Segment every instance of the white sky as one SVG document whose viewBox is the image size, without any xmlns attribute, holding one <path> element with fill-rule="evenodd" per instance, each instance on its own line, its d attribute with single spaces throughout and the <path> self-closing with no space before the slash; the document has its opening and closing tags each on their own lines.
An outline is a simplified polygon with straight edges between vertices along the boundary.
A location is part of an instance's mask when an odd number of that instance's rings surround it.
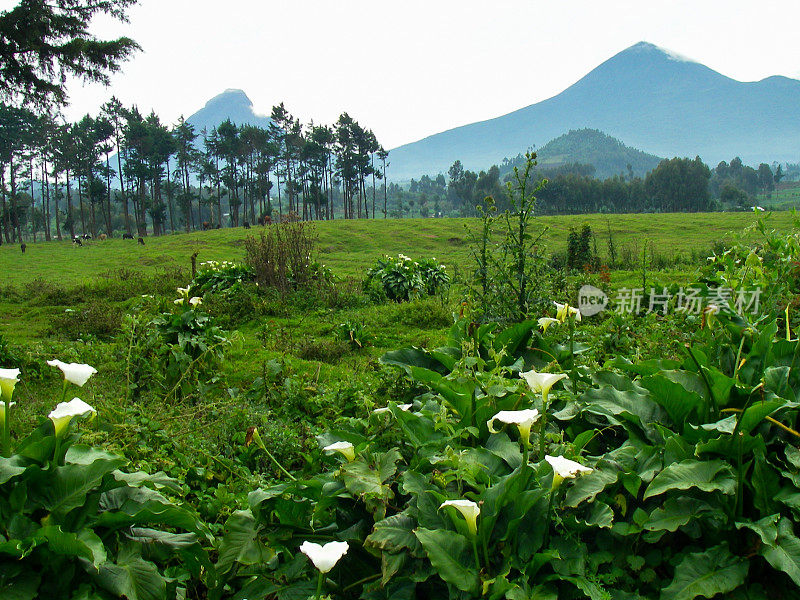
<svg viewBox="0 0 800 600">
<path fill-rule="evenodd" d="M 343 110 L 374 131 L 388 149 L 463 124 L 498 116 L 557 94 L 606 59 L 638 41 L 648 41 L 691 58 L 735 79 L 750 81 L 777 74 L 800 79 L 800 3 L 796 0 L 456 0 L 142 0 L 131 12 L 130 25 L 98 21 L 93 30 L 104 36 L 129 35 L 144 48 L 113 80 L 111 87 L 70 85 L 72 105 L 65 112 L 70 119 L 93 112 L 113 94 L 146 112 L 153 108 L 168 124 L 199 109 L 206 101 L 227 88 L 242 88 L 253 101 L 256 112 L 266 113 L 281 100 L 300 120 L 333 123 Z M 16 0 L 0 0 L 0 10 L 14 7 Z"/>
</svg>

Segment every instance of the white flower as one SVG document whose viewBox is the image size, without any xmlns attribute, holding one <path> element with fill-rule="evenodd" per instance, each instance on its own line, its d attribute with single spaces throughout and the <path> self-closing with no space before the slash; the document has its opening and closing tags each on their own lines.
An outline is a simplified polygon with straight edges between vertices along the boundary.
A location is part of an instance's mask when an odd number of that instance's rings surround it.
<svg viewBox="0 0 800 600">
<path fill-rule="evenodd" d="M 562 322 L 557 319 L 549 317 L 542 317 L 538 319 L 538 323 L 544 333 L 550 325 L 558 324 Z"/>
<path fill-rule="evenodd" d="M 96 410 L 82 400 L 77 397 L 68 402 L 61 402 L 49 413 L 48 417 L 53 421 L 56 435 L 60 435 L 70 422 L 73 417 L 86 415 L 87 413 L 96 414 Z"/>
<path fill-rule="evenodd" d="M 175 300 L 172 302 L 176 305 L 180 305 L 184 304 L 185 300 L 184 298 L 179 298 Z"/>
<path fill-rule="evenodd" d="M 400 404 L 396 407 L 403 411 L 409 411 L 414 404 L 409 403 L 407 404 Z M 375 414 L 379 414 L 387 412 L 391 409 L 387 406 L 385 407 L 381 407 L 373 410 L 372 412 Z"/>
<path fill-rule="evenodd" d="M 318 570 L 322 573 L 328 573 L 347 552 L 348 548 L 348 543 L 335 541 L 329 542 L 323 546 L 314 542 L 305 541 L 299 548 L 311 561 Z"/>
<path fill-rule="evenodd" d="M 554 489 L 561 485 L 564 479 L 577 477 L 579 475 L 591 473 L 594 470 L 576 462 L 560 456 L 552 456 L 546 455 L 545 459 L 553 469 L 554 473 L 554 477 L 552 487 Z"/>
<path fill-rule="evenodd" d="M 189 303 L 192 307 L 196 307 L 202 304 L 202 298 L 197 296 L 196 296 L 189 299 Z"/>
<path fill-rule="evenodd" d="M 349 461 L 353 461 L 355 457 L 354 447 L 352 443 L 343 441 L 339 441 L 331 444 L 323 448 L 323 451 L 330 455 L 336 452 L 340 453 Z"/>
<path fill-rule="evenodd" d="M 50 360 L 46 363 L 51 366 L 58 367 L 63 372 L 65 380 L 78 386 L 82 387 L 92 375 L 97 373 L 96 369 L 87 364 L 73 363 L 64 363 L 58 360 Z"/>
<path fill-rule="evenodd" d="M 462 515 L 466 521 L 469 530 L 473 535 L 477 534 L 477 518 L 480 513 L 480 507 L 474 502 L 470 500 L 448 500 L 440 505 L 439 509 L 449 506 L 456 508 Z"/>
<path fill-rule="evenodd" d="M 552 386 L 559 381 L 567 377 L 564 373 L 555 374 L 547 373 L 539 373 L 534 370 L 520 373 L 520 376 L 524 379 L 531 390 L 535 393 L 541 393 L 545 406 L 547 403 L 547 397 Z"/>
<path fill-rule="evenodd" d="M 562 323 L 566 321 L 568 317 L 573 317 L 577 321 L 581 321 L 581 315 L 580 310 L 567 304 L 561 304 L 554 302 L 557 309 L 557 314 L 556 319 Z"/>
<path fill-rule="evenodd" d="M 10 369 L 0 368 L 0 399 L 4 402 L 10 402 L 16 383 L 19 381 L 20 369 Z"/>
<path fill-rule="evenodd" d="M 532 426 L 539 418 L 541 413 L 536 409 L 526 409 L 524 410 L 500 411 L 486 423 L 490 433 L 497 433 L 494 427 L 494 422 L 499 421 L 503 423 L 517 425 L 522 442 L 526 447 L 529 445 L 530 431 Z"/>
<path fill-rule="evenodd" d="M 187 287 L 185 288 L 177 287 L 177 292 L 182 295 L 180 296 L 187 297 L 188 297 L 189 289 L 191 288 Z"/>
</svg>

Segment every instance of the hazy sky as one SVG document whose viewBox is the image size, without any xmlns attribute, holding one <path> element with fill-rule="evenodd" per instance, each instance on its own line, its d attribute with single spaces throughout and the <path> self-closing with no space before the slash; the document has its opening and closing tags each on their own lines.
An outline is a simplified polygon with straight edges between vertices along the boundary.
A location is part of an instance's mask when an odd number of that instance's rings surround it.
<svg viewBox="0 0 800 600">
<path fill-rule="evenodd" d="M 694 59 L 730 77 L 749 82 L 776 74 L 800 79 L 800 3 L 796 0 L 549 0 L 457 0 L 261 0 L 140 0 L 127 25 L 97 20 L 94 30 L 102 35 L 129 35 L 144 48 L 113 80 L 111 87 L 70 85 L 72 106 L 65 112 L 70 119 L 95 111 L 113 92 L 127 105 L 136 103 L 142 111 L 154 110 L 169 124 L 182 115 L 188 116 L 226 88 L 242 88 L 249 96 L 257 113 L 266 113 L 281 100 L 300 120 L 333 123 L 343 110 L 374 131 L 388 149 L 452 127 L 500 115 L 558 94 L 608 57 L 639 41 L 648 41 Z M 0 9 L 12 8 L 17 1 L 0 0 Z"/>
</svg>

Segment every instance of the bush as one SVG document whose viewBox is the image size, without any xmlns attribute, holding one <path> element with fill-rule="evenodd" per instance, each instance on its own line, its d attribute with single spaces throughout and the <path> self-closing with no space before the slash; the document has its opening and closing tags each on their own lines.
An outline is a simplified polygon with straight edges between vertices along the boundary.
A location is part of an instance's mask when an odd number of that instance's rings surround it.
<svg viewBox="0 0 800 600">
<path fill-rule="evenodd" d="M 52 335 L 58 335 L 72 340 L 85 339 L 88 335 L 104 339 L 110 338 L 120 330 L 123 312 L 120 308 L 101 300 L 92 300 L 83 308 L 67 309 L 62 313 L 53 317 L 48 333 Z"/>
<path fill-rule="evenodd" d="M 450 326 L 453 321 L 453 316 L 448 307 L 439 300 L 432 298 L 420 298 L 397 307 L 397 321 L 402 324 L 409 327 L 415 327 L 421 329 L 439 329 Z"/>
<path fill-rule="evenodd" d="M 200 269 L 190 285 L 190 296 L 200 296 L 210 293 L 221 294 L 240 287 L 242 283 L 253 281 L 255 275 L 253 270 L 250 266 L 242 265 L 227 261 L 220 262 L 214 261 L 208 261 L 200 264 Z"/>
<path fill-rule="evenodd" d="M 367 273 L 364 285 L 364 289 L 370 297 L 377 301 L 383 298 L 399 302 L 426 295 L 438 295 L 442 293 L 449 287 L 450 279 L 446 272 L 445 267 L 433 258 L 415 261 L 400 253 L 397 258 L 386 256 L 378 261 Z"/>
<path fill-rule="evenodd" d="M 256 282 L 262 287 L 273 287 L 283 291 L 310 287 L 331 283 L 332 275 L 329 269 L 314 259 L 316 240 L 313 227 L 310 223 L 297 220 L 290 220 L 267 226 L 258 238 L 250 236 L 245 242 L 246 263 L 254 272 Z"/>
</svg>

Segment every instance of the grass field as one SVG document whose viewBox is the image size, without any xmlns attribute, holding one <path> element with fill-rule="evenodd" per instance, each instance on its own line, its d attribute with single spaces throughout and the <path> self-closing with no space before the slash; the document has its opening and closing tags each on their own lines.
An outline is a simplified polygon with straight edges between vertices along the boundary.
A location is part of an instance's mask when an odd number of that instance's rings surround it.
<svg viewBox="0 0 800 600">
<path fill-rule="evenodd" d="M 153 273 L 164 267 L 189 268 L 191 255 L 197 251 L 199 260 L 240 260 L 244 255 L 244 239 L 259 232 L 240 228 L 146 238 L 146 246 L 138 246 L 135 241 L 117 239 L 87 242 L 83 247 L 74 247 L 70 241 L 29 244 L 24 256 L 17 245 L 0 246 L 0 286 L 23 284 L 39 278 L 56 282 L 63 286 L 74 285 L 123 268 Z M 339 276 L 360 276 L 381 255 L 403 252 L 413 257 L 433 256 L 450 266 L 464 267 L 468 257 L 468 228 L 478 226 L 475 219 L 391 219 L 377 220 L 320 222 L 315 225 L 319 240 L 320 259 Z M 586 215 L 539 217 L 536 222 L 549 229 L 543 238 L 549 252 L 565 249 L 569 229 L 589 224 L 596 233 L 599 255 L 606 256 L 609 230 L 619 251 L 625 248 L 634 255 L 646 243 L 655 252 L 671 260 L 678 256 L 689 262 L 692 252 L 705 253 L 717 242 L 742 231 L 756 221 L 754 213 L 738 213 Z M 792 226 L 792 213 L 773 213 L 769 222 L 772 227 L 781 230 Z"/>
</svg>

